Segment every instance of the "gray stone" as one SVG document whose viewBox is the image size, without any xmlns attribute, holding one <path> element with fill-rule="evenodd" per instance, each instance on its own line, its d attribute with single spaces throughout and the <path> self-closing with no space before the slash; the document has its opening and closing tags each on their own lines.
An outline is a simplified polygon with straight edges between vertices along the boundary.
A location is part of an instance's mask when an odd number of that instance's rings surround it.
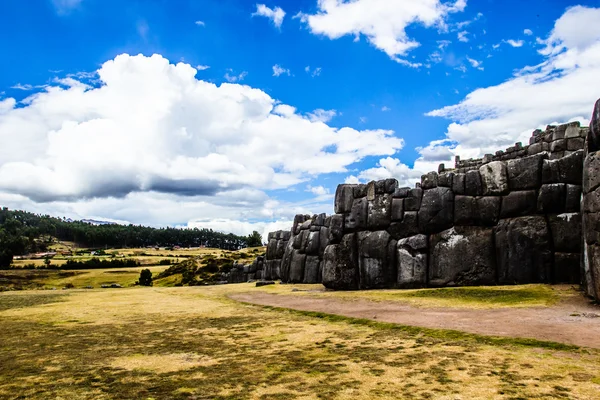
<svg viewBox="0 0 600 400">
<path fill-rule="evenodd" d="M 582 187 L 577 185 L 566 184 L 566 200 L 565 211 L 568 213 L 579 212 L 580 210 Z"/>
<path fill-rule="evenodd" d="M 340 243 L 344 233 L 344 216 L 339 214 L 331 215 L 330 224 L 330 235 L 328 239 L 330 244 L 335 244 Z"/>
<path fill-rule="evenodd" d="M 358 289 L 358 280 L 359 282 L 356 234 L 345 234 L 339 244 L 334 244 L 327 246 L 324 256 L 323 277 L 323 285 L 329 289 L 342 290 L 354 290 Z"/>
<path fill-rule="evenodd" d="M 278 259 L 282 259 L 284 254 L 286 245 L 287 245 L 287 241 L 282 240 L 278 240 L 276 249 L 275 256 L 274 258 Z"/>
<path fill-rule="evenodd" d="M 272 232 L 272 239 L 270 239 L 267 245 L 266 253 L 267 259 L 274 259 L 277 251 L 277 240 L 274 238 L 275 236 L 274 232 Z"/>
<path fill-rule="evenodd" d="M 400 198 L 393 198 L 392 201 L 391 220 L 394 221 L 401 221 L 403 218 L 404 214 L 404 210 L 403 206 L 404 200 Z"/>
<path fill-rule="evenodd" d="M 401 188 L 397 188 L 394 192 L 393 197 L 396 198 L 404 198 L 408 197 L 411 189 L 408 187 L 403 187 Z"/>
<path fill-rule="evenodd" d="M 410 190 L 408 197 L 405 198 L 404 203 L 404 211 L 419 211 L 421 204 L 423 194 L 423 190 L 419 188 L 415 188 Z"/>
<path fill-rule="evenodd" d="M 528 153 L 528 155 L 535 155 L 541 153 L 543 150 L 542 143 L 537 142 L 539 143 L 534 143 L 529 146 L 527 151 Z"/>
<path fill-rule="evenodd" d="M 356 185 L 353 190 L 353 195 L 355 199 L 366 197 L 367 193 L 367 185 L 363 184 L 358 184 L 360 185 Z"/>
<path fill-rule="evenodd" d="M 571 123 L 567 124 L 567 127 L 565 131 L 565 137 L 566 139 L 579 137 L 580 135 L 580 123 L 578 121 Z"/>
<path fill-rule="evenodd" d="M 435 233 L 447 229 L 452 226 L 453 222 L 454 204 L 454 196 L 452 192 L 449 188 L 438 187 L 424 192 L 423 199 L 418 215 L 419 228 L 422 233 Z"/>
<path fill-rule="evenodd" d="M 312 284 L 319 283 L 320 279 L 319 278 L 319 256 L 307 256 L 305 261 L 304 276 L 303 283 L 308 284 Z"/>
<path fill-rule="evenodd" d="M 494 195 L 501 195 L 508 192 L 508 177 L 506 164 L 501 161 L 494 161 L 480 167 L 479 170 L 483 185 L 483 194 L 487 196 Z"/>
<path fill-rule="evenodd" d="M 536 155 L 507 161 L 508 180 L 510 191 L 520 190 L 535 189 L 541 185 L 542 165 L 543 160 L 546 158 L 546 153 Z"/>
<path fill-rule="evenodd" d="M 319 238 L 320 239 L 319 248 L 319 256 L 322 257 L 325 249 L 329 243 L 330 232 L 330 228 L 329 228 L 325 226 L 321 228 Z"/>
<path fill-rule="evenodd" d="M 388 179 L 376 181 L 375 184 L 375 191 L 377 195 L 382 194 L 393 194 L 395 190 L 398 186 L 398 183 L 396 179 L 392 178 L 388 178 Z"/>
<path fill-rule="evenodd" d="M 293 240 L 289 240 L 287 244 L 281 264 L 280 271 L 280 277 L 284 282 L 288 282 L 289 280 L 290 267 L 292 259 L 294 249 L 293 244 Z"/>
<path fill-rule="evenodd" d="M 397 240 L 409 237 L 415 235 L 419 233 L 418 218 L 418 212 L 414 211 L 406 211 L 404 213 L 402 221 L 396 222 L 392 222 L 388 228 L 388 232 L 393 238 Z"/>
<path fill-rule="evenodd" d="M 354 196 L 353 192 L 356 185 L 342 184 L 338 185 L 335 196 L 335 204 L 334 202 L 335 213 L 339 214 L 344 213 L 348 213 L 351 211 L 353 204 Z"/>
<path fill-rule="evenodd" d="M 555 152 L 559 152 L 567 150 L 566 141 L 565 139 L 560 139 L 552 142 L 550 146 L 550 151 L 554 153 Z"/>
<path fill-rule="evenodd" d="M 483 193 L 483 185 L 481 180 L 481 176 L 478 170 L 470 170 L 465 175 L 465 194 L 471 196 L 481 196 Z"/>
<path fill-rule="evenodd" d="M 318 231 L 314 231 L 309 233 L 305 250 L 305 253 L 309 255 L 317 255 L 319 251 L 320 245 L 320 232 Z"/>
<path fill-rule="evenodd" d="M 430 172 L 421 176 L 421 188 L 425 190 L 434 188 L 438 186 L 438 173 L 434 172 Z"/>
<path fill-rule="evenodd" d="M 400 288 L 414 288 L 425 287 L 427 284 L 427 274 L 428 256 L 427 252 L 428 242 L 428 237 L 425 235 L 418 235 L 398 241 L 397 246 L 397 286 Z"/>
<path fill-rule="evenodd" d="M 376 192 L 375 181 L 372 181 L 367 184 L 367 200 L 370 201 L 374 200 L 376 195 Z"/>
<path fill-rule="evenodd" d="M 578 137 L 576 138 L 568 139 L 566 149 L 570 151 L 575 151 L 580 150 L 584 148 L 585 142 L 583 138 Z"/>
<path fill-rule="evenodd" d="M 429 286 L 441 286 L 490 285 L 495 283 L 496 267 L 494 253 L 493 231 L 489 228 L 473 227 L 456 227 L 431 236 L 430 253 Z"/>
<path fill-rule="evenodd" d="M 465 193 L 465 174 L 459 173 L 460 174 L 455 174 L 453 179 L 452 188 L 453 192 L 457 195 L 464 195 Z"/>
<path fill-rule="evenodd" d="M 584 152 L 581 150 L 556 160 L 544 160 L 542 170 L 542 183 L 565 183 L 581 185 L 583 173 L 583 158 Z"/>
<path fill-rule="evenodd" d="M 390 194 L 382 194 L 375 197 L 375 200 L 368 202 L 367 223 L 367 227 L 371 230 L 387 229 L 391 222 L 392 202 L 392 198 Z"/>
<path fill-rule="evenodd" d="M 451 188 L 453 187 L 453 183 L 454 173 L 450 172 L 446 172 L 441 174 L 438 176 L 438 186 Z"/>
<path fill-rule="evenodd" d="M 355 199 L 351 208 L 351 212 L 347 214 L 344 223 L 344 232 L 350 232 L 367 229 L 368 201 L 366 197 L 365 198 Z"/>
<path fill-rule="evenodd" d="M 325 224 L 326 217 L 327 217 L 325 213 L 322 213 L 317 215 L 313 218 L 314 222 L 314 225 L 320 226 L 324 226 Z"/>
<path fill-rule="evenodd" d="M 313 220 L 309 218 L 301 224 L 300 229 L 301 230 L 308 230 L 310 229 L 313 222 Z"/>
<path fill-rule="evenodd" d="M 257 281 L 255 286 L 258 287 L 260 287 L 269 285 L 273 285 L 276 283 L 273 281 Z"/>
<path fill-rule="evenodd" d="M 556 127 L 552 136 L 552 140 L 553 142 L 555 141 L 564 139 L 566 130 L 566 126 L 564 125 L 558 125 L 560 126 Z"/>
<path fill-rule="evenodd" d="M 580 263 L 581 253 L 557 253 L 554 254 L 554 262 L 553 283 L 575 284 L 579 284 L 581 280 L 580 269 Z"/>
<path fill-rule="evenodd" d="M 306 259 L 306 255 L 300 253 L 296 250 L 294 250 L 292 256 L 290 267 L 289 278 L 289 282 L 294 283 L 301 283 L 304 278 L 304 272 Z"/>
<path fill-rule="evenodd" d="M 552 215 L 548 215 L 548 222 L 554 245 L 554 250 L 560 252 L 575 253 L 580 252 L 581 246 L 582 228 L 581 215 L 578 213 L 564 213 L 566 214 Z"/>
<path fill-rule="evenodd" d="M 359 289 L 366 289 L 384 288 L 394 286 L 396 282 L 396 263 L 395 259 L 396 247 L 396 241 L 391 237 L 387 231 L 378 231 L 374 232 L 362 232 L 358 234 L 358 253 L 359 275 Z"/>
<path fill-rule="evenodd" d="M 552 254 L 550 234 L 545 218 L 541 216 L 531 216 L 501 220 L 495 229 L 496 256 L 498 271 L 498 284 L 504 284 L 547 283 L 551 281 L 552 267 Z"/>
<path fill-rule="evenodd" d="M 585 241 L 588 245 L 593 245 L 600 244 L 600 213 L 596 212 L 591 213 L 585 212 L 582 214 L 583 226 L 583 233 Z M 600 258 L 596 260 L 600 263 Z"/>
<path fill-rule="evenodd" d="M 494 226 L 498 221 L 500 210 L 501 198 L 494 196 L 479 197 L 465 196 L 455 196 L 454 203 L 454 224 L 468 226 Z"/>
<path fill-rule="evenodd" d="M 595 104 L 590 123 L 588 135 L 588 149 L 590 153 L 600 150 L 600 98 Z"/>
<path fill-rule="evenodd" d="M 566 199 L 566 184 L 561 183 L 557 184 L 544 184 L 540 189 L 537 202 L 537 210 L 541 213 L 561 213 L 565 211 Z"/>
<path fill-rule="evenodd" d="M 587 155 L 584 162 L 583 173 L 583 193 L 586 194 L 594 190 L 600 186 L 600 151 L 595 153 L 591 153 Z M 598 132 L 599 137 L 600 136 L 600 132 Z"/>
</svg>

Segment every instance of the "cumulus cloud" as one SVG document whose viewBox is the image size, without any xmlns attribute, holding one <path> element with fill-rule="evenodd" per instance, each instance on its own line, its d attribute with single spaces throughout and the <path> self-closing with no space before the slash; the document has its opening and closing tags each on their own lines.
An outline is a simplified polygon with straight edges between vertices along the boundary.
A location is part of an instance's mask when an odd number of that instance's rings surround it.
<svg viewBox="0 0 600 400">
<path fill-rule="evenodd" d="M 504 41 L 508 44 L 513 47 L 522 47 L 524 43 L 524 41 L 522 40 L 516 40 L 511 39 Z"/>
<path fill-rule="evenodd" d="M 210 66 L 206 65 L 197 65 L 195 68 L 200 71 L 206 70 L 210 68 Z"/>
<path fill-rule="evenodd" d="M 533 31 L 529 29 L 524 29 L 523 33 L 528 36 L 529 36 L 533 35 Z"/>
<path fill-rule="evenodd" d="M 450 153 L 467 157 L 474 157 L 505 148 L 520 140 L 526 144 L 533 128 L 543 128 L 547 124 L 579 120 L 586 125 L 594 103 L 599 96 L 598 88 L 593 84 L 600 75 L 600 27 L 592 23 L 600 18 L 600 8 L 571 7 L 555 22 L 554 27 L 546 39 L 541 41 L 545 47 L 538 52 L 545 57 L 541 64 L 522 68 L 513 77 L 498 85 L 478 89 L 470 93 L 458 104 L 431 111 L 427 115 L 447 118 L 453 121 L 448 127 L 444 143 L 433 143 L 436 151 L 441 152 L 440 146 L 446 148 Z M 421 151 L 433 151 L 429 145 Z"/>
<path fill-rule="evenodd" d="M 357 130 L 349 127 L 335 128 L 324 123 L 334 111 L 314 111 L 313 116 L 300 114 L 294 107 L 280 103 L 264 92 L 244 85 L 224 83 L 219 86 L 194 78 L 198 70 L 185 63 L 172 64 L 160 55 L 149 57 L 123 54 L 103 64 L 97 73 L 100 84 L 92 87 L 71 78 L 68 85 L 51 84 L 43 91 L 31 95 L 20 104 L 10 97 L 0 101 L 0 139 L 4 144 L 0 149 L 0 203 L 9 206 L 85 216 L 96 215 L 139 223 L 180 224 L 196 218 L 212 219 L 216 217 L 242 221 L 258 217 L 268 220 L 291 219 L 296 211 L 305 212 L 330 211 L 331 202 L 305 205 L 299 211 L 297 203 L 274 203 L 264 190 L 288 188 L 322 174 L 347 172 L 347 167 L 367 157 L 392 155 L 403 146 L 403 141 L 387 130 Z"/>
<path fill-rule="evenodd" d="M 337 115 L 338 115 L 336 110 L 331 110 L 317 109 L 312 112 L 307 114 L 307 117 L 313 122 L 324 122 L 324 123 L 328 122 L 332 119 Z"/>
<path fill-rule="evenodd" d="M 481 70 L 483 70 L 482 63 L 482 61 L 479 61 L 471 58 L 467 56 L 466 58 L 469 63 L 470 63 L 472 67 Z"/>
<path fill-rule="evenodd" d="M 461 31 L 457 33 L 457 37 L 460 42 L 469 42 L 469 38 L 466 36 L 470 33 L 467 31 Z"/>
<path fill-rule="evenodd" d="M 286 69 L 282 67 L 277 64 L 275 64 L 272 68 L 273 72 L 273 76 L 278 77 L 283 74 L 290 76 L 291 74 L 289 69 Z"/>
<path fill-rule="evenodd" d="M 412 186 L 418 181 L 419 181 L 422 174 L 418 169 L 411 168 L 396 158 L 388 157 L 379 160 L 376 167 L 361 171 L 357 177 L 351 175 L 346 180 L 347 183 L 368 182 L 372 180 L 378 180 L 390 178 L 396 178 L 401 186 Z"/>
<path fill-rule="evenodd" d="M 407 0 L 398 0 L 391 2 L 387 0 L 360 0 L 350 1 L 328 0 L 319 0 L 316 14 L 298 14 L 302 21 L 306 23 L 313 34 L 326 36 L 331 39 L 337 39 L 347 35 L 353 36 L 357 39 L 363 34 L 374 47 L 384 52 L 392 59 L 407 66 L 416 67 L 419 63 L 413 63 L 401 58 L 411 50 L 419 46 L 419 42 L 409 36 L 405 29 L 414 24 L 420 24 L 426 27 L 432 27 L 445 28 L 445 20 L 449 14 L 463 11 L 466 5 L 466 0 L 459 0 L 455 2 L 442 2 L 438 0 L 421 1 Z"/>
<path fill-rule="evenodd" d="M 263 4 L 256 4 L 256 12 L 251 15 L 254 16 L 262 16 L 267 18 L 271 20 L 274 25 L 278 28 L 280 28 L 283 22 L 284 18 L 286 14 L 280 7 L 276 7 L 272 9 Z"/>
<path fill-rule="evenodd" d="M 197 26 L 201 26 L 203 27 L 205 26 L 205 22 L 200 20 L 196 20 L 198 21 L 195 21 L 195 23 Z"/>
</svg>

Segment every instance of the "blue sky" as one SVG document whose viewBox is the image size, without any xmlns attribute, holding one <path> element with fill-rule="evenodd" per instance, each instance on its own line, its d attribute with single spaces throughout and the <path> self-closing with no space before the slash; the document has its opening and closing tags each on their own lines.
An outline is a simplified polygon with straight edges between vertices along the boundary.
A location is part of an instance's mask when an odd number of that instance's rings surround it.
<svg viewBox="0 0 600 400">
<path fill-rule="evenodd" d="M 108 219 L 153 225 L 204 226 L 241 233 L 287 225 L 296 212 L 332 212 L 332 194 L 337 184 L 394 176 L 408 185 L 441 162 L 450 163 L 454 155 L 477 156 L 527 138 L 528 132 L 548 123 L 587 118 L 600 91 L 597 81 L 586 83 L 586 77 L 597 75 L 599 42 L 597 1 L 441 1 L 320 0 L 250 2 L 241 0 L 167 1 L 54 0 L 8 1 L 0 3 L 0 49 L 5 58 L 0 76 L 0 136 L 14 145 L 0 151 L 0 201 L 7 206 L 72 217 Z M 101 160 L 132 155 L 132 163 L 85 163 L 98 155 L 97 146 L 104 147 Z M 291 152 L 266 163 L 274 151 Z M 163 153 L 163 147 L 146 144 L 163 142 L 174 147 Z M 214 83 L 220 90 L 213 96 L 211 88 L 197 83 Z M 306 141 L 319 142 L 313 147 L 301 145 L 304 129 Z M 282 142 L 280 147 L 258 145 L 266 141 Z M 197 72 L 184 71 L 177 63 L 189 64 Z M 123 99 L 118 116 L 110 108 Z M 215 174 L 192 173 L 196 167 Z M 200 97 L 188 97 L 193 86 Z M 142 111 L 135 108 L 139 101 L 147 105 Z M 295 110 L 277 109 L 278 105 L 292 106 Z M 568 93 L 572 91 L 580 92 L 575 100 Z M 188 132 L 179 144 L 181 130 Z"/>
</svg>

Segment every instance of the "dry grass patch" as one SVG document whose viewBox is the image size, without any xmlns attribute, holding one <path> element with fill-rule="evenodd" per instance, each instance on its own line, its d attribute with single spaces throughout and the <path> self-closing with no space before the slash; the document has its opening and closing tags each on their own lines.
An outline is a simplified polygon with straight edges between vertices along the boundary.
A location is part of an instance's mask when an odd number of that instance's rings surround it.
<svg viewBox="0 0 600 400">
<path fill-rule="evenodd" d="M 151 355 L 136 354 L 129 356 L 115 358 L 110 364 L 113 368 L 123 369 L 129 371 L 139 370 L 144 371 L 148 371 L 160 374 L 180 371 L 189 369 L 200 366 L 204 367 L 208 367 L 219 363 L 220 361 L 212 358 L 191 353 L 181 353 L 177 354 Z"/>
</svg>

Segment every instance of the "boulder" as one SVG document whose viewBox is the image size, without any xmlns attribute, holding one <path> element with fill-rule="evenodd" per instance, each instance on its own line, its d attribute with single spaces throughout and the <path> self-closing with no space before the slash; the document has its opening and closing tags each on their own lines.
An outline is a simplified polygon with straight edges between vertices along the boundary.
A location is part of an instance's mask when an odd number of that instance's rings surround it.
<svg viewBox="0 0 600 400">
<path fill-rule="evenodd" d="M 367 229 L 368 202 L 367 197 L 363 197 L 365 198 L 355 199 L 353 202 L 350 213 L 346 215 L 344 222 L 344 232 L 352 232 Z"/>
<path fill-rule="evenodd" d="M 290 265 L 289 279 L 288 281 L 292 283 L 299 283 L 303 282 L 304 276 L 304 272 L 306 259 L 306 255 L 298 252 L 298 250 L 294 250 L 292 255 L 292 259 Z"/>
<path fill-rule="evenodd" d="M 483 186 L 480 174 L 478 170 L 472 170 L 465 173 L 465 195 L 472 196 L 481 196 L 483 193 Z"/>
<path fill-rule="evenodd" d="M 393 238 L 397 240 L 415 235 L 419 233 L 418 218 L 418 212 L 414 211 L 405 212 L 401 221 L 391 223 L 387 230 Z"/>
<path fill-rule="evenodd" d="M 320 232 L 318 231 L 311 231 L 308 236 L 306 248 L 305 249 L 305 253 L 309 255 L 318 255 L 320 246 Z"/>
<path fill-rule="evenodd" d="M 496 269 L 494 250 L 493 230 L 489 228 L 477 227 L 454 227 L 443 232 L 431 236 L 430 251 L 429 286 L 436 286 L 490 285 L 495 283 Z"/>
<path fill-rule="evenodd" d="M 426 287 L 427 283 L 427 274 L 428 256 L 427 252 L 428 246 L 428 237 L 425 235 L 418 235 L 399 240 L 397 244 L 397 286 L 400 288 L 415 288 Z"/>
<path fill-rule="evenodd" d="M 582 222 L 580 213 L 564 213 L 566 214 L 552 215 L 548 215 L 548 222 L 554 245 L 554 250 L 559 252 L 576 253 L 581 252 Z"/>
<path fill-rule="evenodd" d="M 386 229 L 390 225 L 392 208 L 392 196 L 389 194 L 381 194 L 376 196 L 374 200 L 368 202 L 367 223 L 368 230 L 375 230 Z"/>
<path fill-rule="evenodd" d="M 392 287 L 395 285 L 397 278 L 395 257 L 396 249 L 396 241 L 391 237 L 387 231 L 378 231 L 374 232 L 361 232 L 357 234 L 358 242 L 359 289 L 370 289 Z"/>
<path fill-rule="evenodd" d="M 325 250 L 323 264 L 323 285 L 329 289 L 342 290 L 354 290 L 358 289 L 358 280 L 359 282 L 356 233 L 344 235 L 340 243 L 327 246 Z"/>
<path fill-rule="evenodd" d="M 501 198 L 496 196 L 475 197 L 469 196 L 462 196 L 456 195 L 454 201 L 454 224 L 468 226 L 494 226 L 498 221 L 500 210 Z"/>
<path fill-rule="evenodd" d="M 483 185 L 483 194 L 487 196 L 507 194 L 508 190 L 508 176 L 506 164 L 501 161 L 493 161 L 480 167 L 479 170 Z"/>
<path fill-rule="evenodd" d="M 528 190 L 524 191 L 519 191 L 511 192 L 507 195 L 502 197 L 500 216 L 501 219 L 535 214 L 537 209 L 537 203 L 538 197 L 535 190 Z"/>
<path fill-rule="evenodd" d="M 342 184 L 338 185 L 335 196 L 334 208 L 336 214 L 346 213 L 350 212 L 353 205 L 354 196 L 353 192 L 356 185 Z"/>
<path fill-rule="evenodd" d="M 393 198 L 404 198 L 408 197 L 411 189 L 408 187 L 403 187 L 401 188 L 396 188 L 396 189 L 393 194 Z"/>
<path fill-rule="evenodd" d="M 434 188 L 438 186 L 438 173 L 433 171 L 428 173 L 421 176 L 421 188 L 425 190 Z"/>
<path fill-rule="evenodd" d="M 286 245 L 287 245 L 287 241 L 281 239 L 277 241 L 277 245 L 276 249 L 275 256 L 274 258 L 278 259 L 282 259 L 284 254 Z"/>
<path fill-rule="evenodd" d="M 353 190 L 353 195 L 355 199 L 359 198 L 366 197 L 367 193 L 367 185 L 363 184 L 358 184 L 360 185 L 356 185 Z"/>
<path fill-rule="evenodd" d="M 536 189 L 541 185 L 542 171 L 542 161 L 548 157 L 545 153 L 507 161 L 507 167 L 509 188 L 511 191 L 532 189 Z"/>
<path fill-rule="evenodd" d="M 552 271 L 552 253 L 550 232 L 544 217 L 540 215 L 501 220 L 495 229 L 496 258 L 498 269 L 498 284 L 550 283 Z"/>
<path fill-rule="evenodd" d="M 540 189 L 537 202 L 537 210 L 541 213 L 561 213 L 565 211 L 566 199 L 566 184 L 561 183 L 557 184 L 544 184 Z"/>
<path fill-rule="evenodd" d="M 320 282 L 319 271 L 319 256 L 307 256 L 306 258 L 304 272 L 304 278 L 302 282 L 306 284 L 314 284 Z"/>
<path fill-rule="evenodd" d="M 335 244 L 340 243 L 344 233 L 344 216 L 339 214 L 331 215 L 330 224 L 330 228 L 328 242 L 331 244 Z"/>
<path fill-rule="evenodd" d="M 436 188 L 425 191 L 420 209 L 418 215 L 419 228 L 422 233 L 433 233 L 442 231 L 451 227 L 453 223 L 454 205 L 454 196 L 452 192 L 449 188 L 441 187 Z"/>
</svg>

